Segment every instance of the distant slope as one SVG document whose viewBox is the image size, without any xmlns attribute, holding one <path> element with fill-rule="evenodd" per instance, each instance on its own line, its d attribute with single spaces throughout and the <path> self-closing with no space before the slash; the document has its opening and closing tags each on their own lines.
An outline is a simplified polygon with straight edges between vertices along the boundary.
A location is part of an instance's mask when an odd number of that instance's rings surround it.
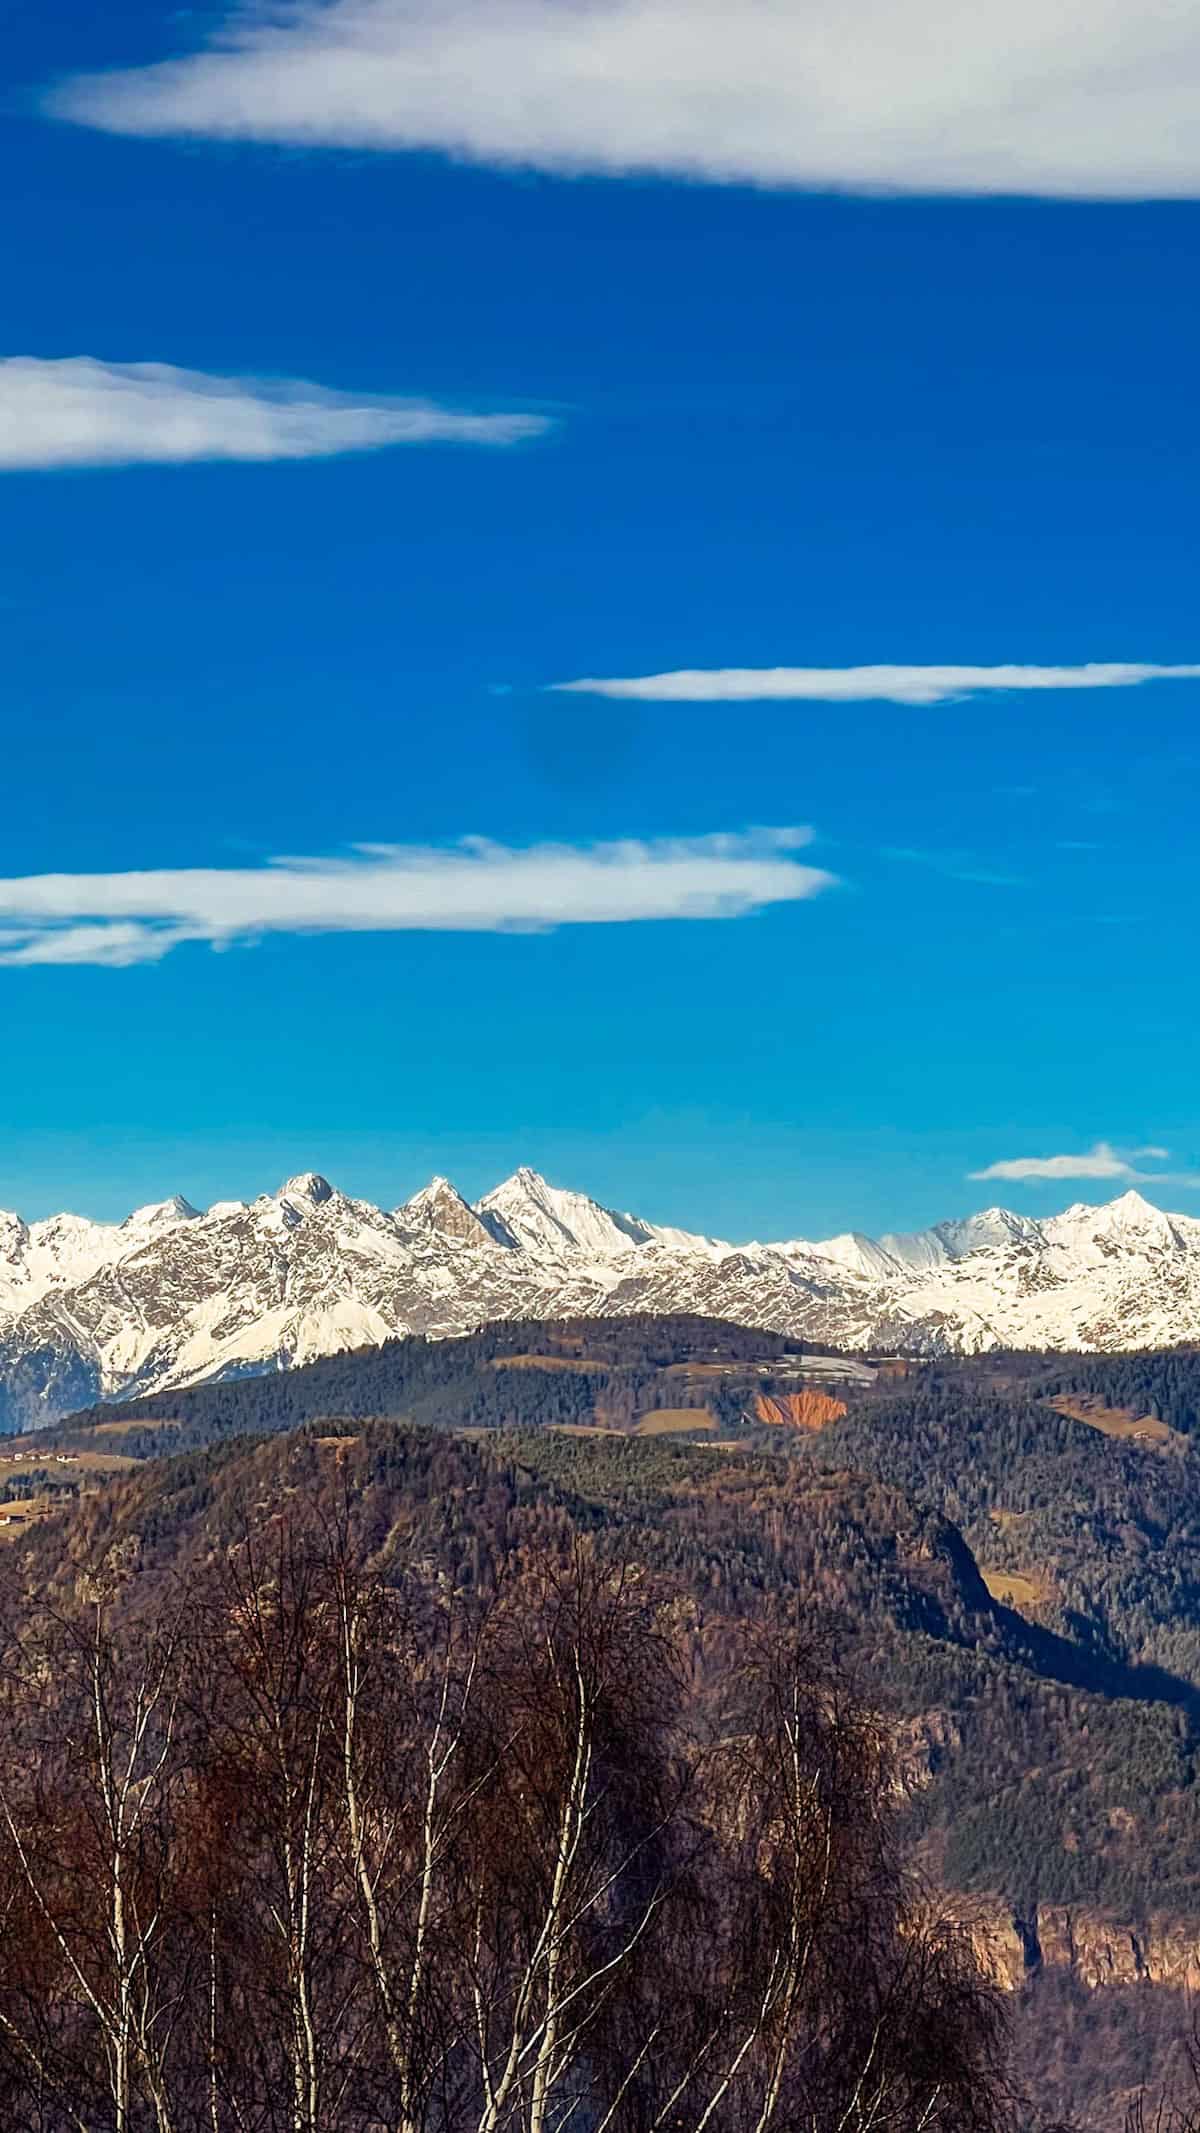
<svg viewBox="0 0 1200 2133">
<path fill-rule="evenodd" d="M 385 1416 L 452 1428 L 534 1428 L 544 1425 L 598 1424 L 616 1430 L 631 1429 L 642 1414 L 663 1407 L 709 1409 L 725 1433 L 736 1432 L 759 1386 L 796 1384 L 808 1369 L 800 1344 L 770 1333 L 687 1315 L 662 1318 L 635 1316 L 621 1318 L 505 1321 L 458 1338 L 436 1341 L 415 1337 L 324 1359 L 287 1372 L 171 1390 L 149 1399 L 109 1403 L 62 1423 L 45 1441 L 71 1443 L 114 1424 L 123 1424 L 122 1447 L 141 1456 L 204 1444 L 240 1433 L 278 1432 L 333 1413 L 356 1418 Z M 827 1370 L 870 1384 L 874 1373 L 859 1364 L 817 1356 L 812 1367 L 824 1385 Z"/>
</svg>

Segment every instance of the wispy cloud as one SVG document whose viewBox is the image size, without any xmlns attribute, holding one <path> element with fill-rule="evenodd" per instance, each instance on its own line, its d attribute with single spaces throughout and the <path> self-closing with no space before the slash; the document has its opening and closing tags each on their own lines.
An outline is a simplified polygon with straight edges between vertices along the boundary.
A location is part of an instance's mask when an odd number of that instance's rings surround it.
<svg viewBox="0 0 1200 2133">
<path fill-rule="evenodd" d="M 1147 1172 L 1137 1167 L 1140 1161 L 1151 1160 L 1159 1162 L 1168 1160 L 1170 1150 L 1153 1144 L 1122 1152 L 1106 1141 L 1099 1141 L 1087 1152 L 1039 1157 L 1023 1157 L 998 1161 L 969 1175 L 973 1181 L 1031 1182 L 1076 1180 L 1173 1183 L 1191 1182 L 1185 1174 L 1168 1175 L 1161 1172 Z"/>
<path fill-rule="evenodd" d="M 0 469 L 21 470 L 213 460 L 262 461 L 302 459 L 409 444 L 441 443 L 506 446 L 540 435 L 550 426 L 547 417 L 523 413 L 481 413 L 451 409 L 432 402 L 337 393 L 303 381 L 226 378 L 155 363 L 112 364 L 86 356 L 53 360 L 13 356 L 0 359 Z"/>
<path fill-rule="evenodd" d="M 1028 886 L 1027 877 L 997 867 L 979 859 L 971 852 L 887 846 L 880 848 L 880 855 L 885 859 L 921 866 L 954 880 L 981 886 L 1003 888 L 1022 888 Z"/>
<path fill-rule="evenodd" d="M 1113 197 L 1193 197 L 1200 193 L 1200 150 L 1194 130 L 1195 83 L 1200 72 L 1200 21 L 1193 11 L 1121 0 L 1057 11 L 1033 0 L 970 9 L 957 0 L 845 1 L 836 9 L 803 0 L 586 0 L 289 0 L 288 6 L 232 8 L 205 46 L 181 59 L 67 81 L 49 100 L 55 114 L 118 132 L 439 151 L 494 164 L 606 173 L 655 172 L 713 181 L 840 189 Z"/>
<path fill-rule="evenodd" d="M 811 832 L 790 828 L 588 845 L 543 844 L 516 850 L 476 837 L 450 847 L 366 846 L 334 859 L 283 858 L 259 867 L 185 869 L 84 875 L 54 874 L 0 880 L 0 965 L 88 964 L 118 967 L 159 960 L 182 943 L 203 941 L 220 948 L 270 933 L 446 931 L 505 932 L 549 929 L 559 925 L 738 918 L 768 906 L 811 898 L 834 884 L 834 876 L 797 860 Z"/>
<path fill-rule="evenodd" d="M 551 684 L 552 692 L 669 702 L 780 700 L 839 701 L 889 701 L 915 706 L 927 706 L 993 692 L 1107 689 L 1137 685 L 1155 680 L 1200 679 L 1200 664 L 1168 665 L 1094 662 L 1076 666 L 1001 665 L 991 666 L 868 665 L 840 668 L 791 668 L 679 670 L 635 678 L 585 678 Z"/>
</svg>

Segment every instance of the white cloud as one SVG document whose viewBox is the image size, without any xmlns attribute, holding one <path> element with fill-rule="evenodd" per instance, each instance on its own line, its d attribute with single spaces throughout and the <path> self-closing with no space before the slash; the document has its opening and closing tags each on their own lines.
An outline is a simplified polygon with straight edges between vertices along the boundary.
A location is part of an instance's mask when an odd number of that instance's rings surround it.
<svg viewBox="0 0 1200 2133">
<path fill-rule="evenodd" d="M 184 940 L 197 937 L 183 929 L 123 922 L 40 927 L 36 924 L 0 930 L 0 966 L 17 967 L 39 964 L 88 965 L 121 968 L 148 961 L 158 961 Z"/>
<path fill-rule="evenodd" d="M 635 678 L 586 678 L 549 685 L 554 692 L 596 695 L 610 698 L 685 702 L 773 700 L 848 701 L 884 700 L 916 706 L 932 705 L 995 691 L 1097 689 L 1130 686 L 1150 681 L 1200 678 L 1200 664 L 1184 665 L 1091 662 L 1080 666 L 1058 667 L 1012 664 L 992 666 L 948 666 L 867 665 L 851 667 L 682 670 Z"/>
<path fill-rule="evenodd" d="M 1166 1182 L 1160 1173 L 1148 1174 L 1138 1169 L 1129 1157 L 1166 1160 L 1170 1151 L 1160 1147 L 1143 1147 L 1123 1154 L 1106 1141 L 1098 1141 L 1091 1150 L 1081 1154 L 1021 1158 L 999 1161 L 969 1175 L 973 1181 L 1001 1180 L 1026 1182 L 1074 1180 L 1104 1180 L 1147 1183 L 1152 1175 L 1159 1182 Z"/>
<path fill-rule="evenodd" d="M 660 173 L 706 180 L 817 188 L 1138 198 L 1200 195 L 1200 143 L 1194 114 L 1200 73 L 1200 15 L 1172 0 L 1024 0 L 981 6 L 958 0 L 694 0 L 288 0 L 288 5 L 236 8 L 203 48 L 176 60 L 67 81 L 48 101 L 55 114 L 119 132 L 438 151 L 487 163 L 567 171 Z"/>
<path fill-rule="evenodd" d="M 431 402 L 353 395 L 328 391 L 304 381 L 224 378 L 153 363 L 113 364 L 86 357 L 51 360 L 14 356 L 0 359 L 0 469 L 18 470 L 209 460 L 263 461 L 300 459 L 400 445 L 442 442 L 506 446 L 542 433 L 550 426 L 545 417 L 519 413 L 481 414 L 447 408 Z"/>
<path fill-rule="evenodd" d="M 204 941 L 219 948 L 269 933 L 433 930 L 487 932 L 542 930 L 565 924 L 738 918 L 770 905 L 810 898 L 834 884 L 834 877 L 796 859 L 811 833 L 793 828 L 578 846 L 547 844 L 513 850 L 476 837 L 449 848 L 367 846 L 339 859 L 284 858 L 256 868 L 158 870 L 88 875 L 54 874 L 0 880 L 0 965 L 88 963 L 115 967 L 157 960 L 184 941 Z"/>
</svg>

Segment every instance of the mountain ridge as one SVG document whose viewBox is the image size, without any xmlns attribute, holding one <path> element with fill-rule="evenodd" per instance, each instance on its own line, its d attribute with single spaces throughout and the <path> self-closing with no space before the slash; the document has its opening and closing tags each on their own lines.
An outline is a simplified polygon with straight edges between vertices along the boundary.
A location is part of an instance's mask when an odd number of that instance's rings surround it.
<svg viewBox="0 0 1200 2133">
<path fill-rule="evenodd" d="M 95 1223 L 68 1213 L 30 1223 L 0 1210 L 0 1429 L 29 1428 L 83 1404 L 289 1365 L 412 1332 L 445 1337 L 500 1318 L 687 1312 L 733 1320 L 819 1345 L 932 1354 L 1055 1349 L 1106 1352 L 1200 1340 L 1200 1219 L 1159 1211 L 1131 1190 L 1101 1207 L 1080 1203 L 1042 1221 L 997 1207 L 913 1233 L 731 1244 L 616 1211 L 523 1167 L 473 1204 L 441 1177 L 391 1211 L 341 1193 L 317 1172 L 301 1172 L 254 1201 L 220 1201 L 202 1212 L 178 1195 L 136 1210 L 121 1223 Z"/>
</svg>

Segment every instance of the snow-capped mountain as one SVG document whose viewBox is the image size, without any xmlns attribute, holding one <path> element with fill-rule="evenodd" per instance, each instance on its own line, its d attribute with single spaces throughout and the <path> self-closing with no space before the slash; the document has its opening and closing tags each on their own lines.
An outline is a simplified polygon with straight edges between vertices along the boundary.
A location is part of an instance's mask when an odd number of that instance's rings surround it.
<svg viewBox="0 0 1200 2133">
<path fill-rule="evenodd" d="M 1159 1212 L 1132 1191 L 1103 1207 L 1078 1205 L 1043 1223 L 998 1207 L 912 1235 L 733 1245 L 618 1213 L 523 1168 L 473 1206 L 441 1177 L 392 1212 L 346 1196 L 315 1173 L 300 1174 L 254 1202 L 220 1202 L 203 1213 L 176 1196 L 108 1225 L 65 1214 L 30 1224 L 0 1211 L 0 1428 L 26 1427 L 100 1398 L 147 1393 L 202 1379 L 269 1370 L 414 1330 L 442 1337 L 503 1317 L 691 1311 L 738 1320 L 828 1345 L 972 1353 L 999 1347 L 1113 1349 L 1200 1339 L 1200 1220 Z"/>
</svg>

